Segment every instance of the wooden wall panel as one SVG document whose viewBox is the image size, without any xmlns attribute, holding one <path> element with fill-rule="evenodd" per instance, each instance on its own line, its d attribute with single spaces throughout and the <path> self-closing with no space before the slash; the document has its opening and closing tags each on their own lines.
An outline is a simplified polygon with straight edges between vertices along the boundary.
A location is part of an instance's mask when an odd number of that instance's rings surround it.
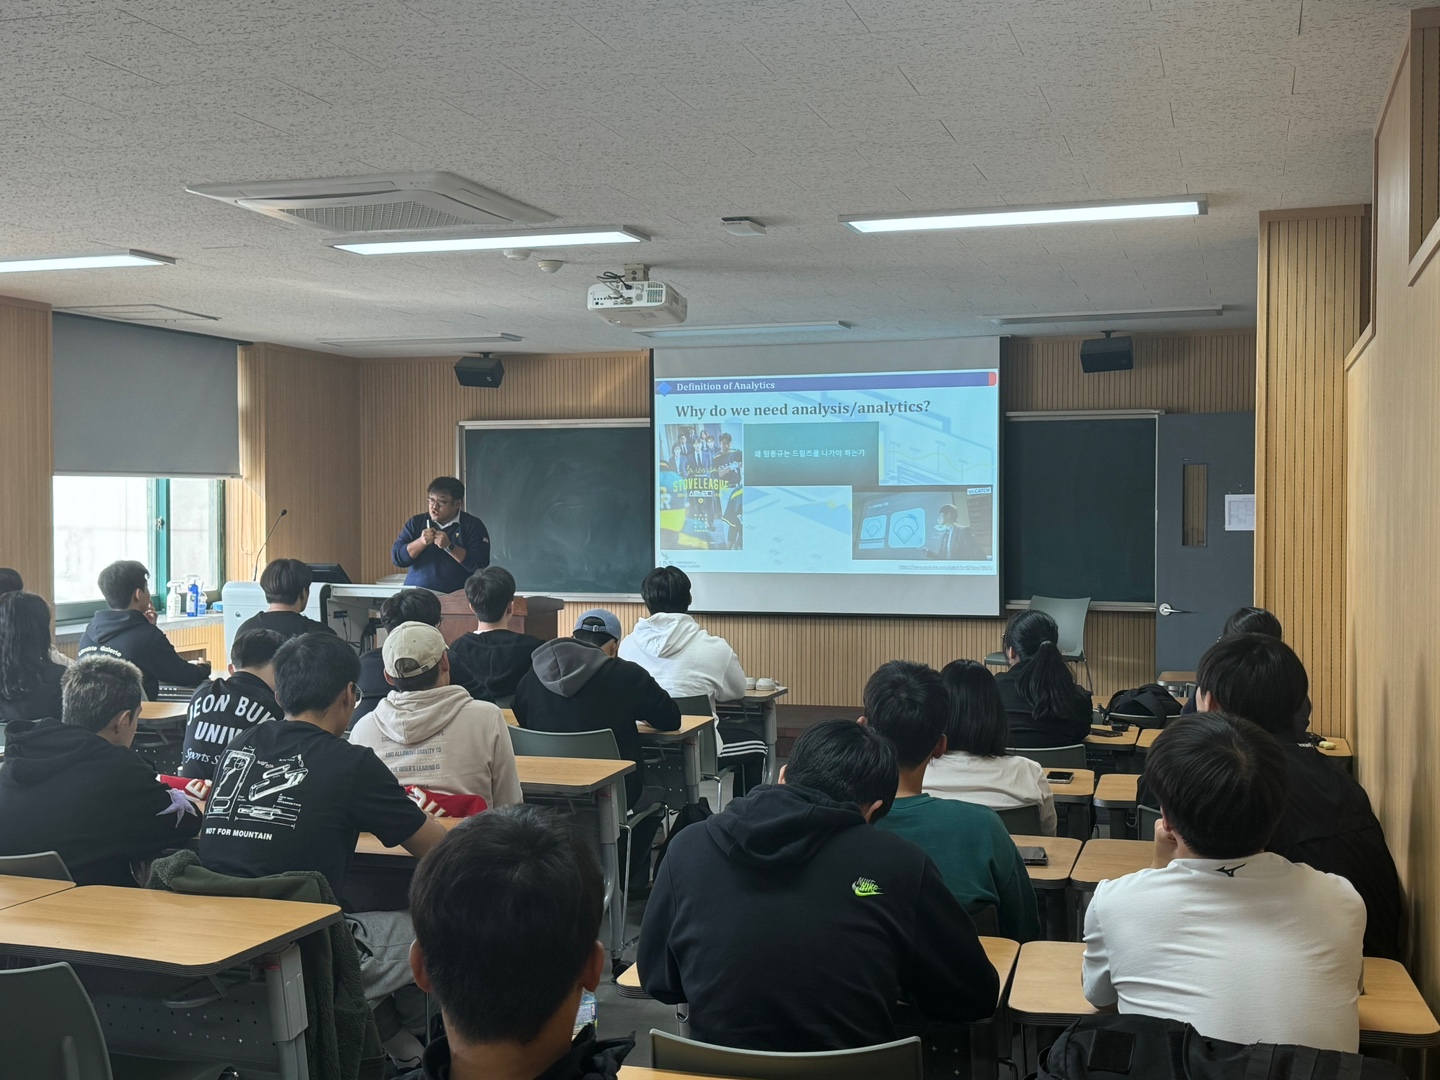
<svg viewBox="0 0 1440 1080">
<path fill-rule="evenodd" d="M 363 428 L 366 433 L 361 477 L 364 539 L 363 573 L 369 580 L 391 573 L 389 549 L 403 520 L 423 507 L 424 487 L 433 476 L 454 469 L 456 424 L 465 419 L 561 419 L 649 415 L 648 358 L 644 352 L 569 356 L 535 356 L 507 359 L 505 381 L 497 391 L 458 388 L 450 360 L 370 360 L 361 362 Z M 1141 335 L 1136 338 L 1136 369 L 1130 373 L 1084 376 L 1078 364 L 1078 339 L 1010 339 L 1005 348 L 1004 407 L 1008 410 L 1120 408 L 1163 408 L 1169 411 L 1244 411 L 1253 407 L 1255 386 L 1254 333 L 1243 330 L 1203 334 Z M 1002 619 L 905 619 L 734 615 L 701 617 L 702 624 L 732 641 L 749 673 L 778 678 L 791 687 L 790 704 L 857 705 L 866 676 L 884 660 L 907 656 L 939 665 L 960 656 L 980 657 L 998 648 Z M 1154 678 L 1152 614 L 1093 613 L 1086 629 L 1096 691 L 1102 696 Z M 616 605 L 626 631 L 643 612 L 639 605 Z M 589 605 L 571 604 L 562 615 L 562 629 Z M 471 505 L 483 515 L 483 496 Z"/>
<path fill-rule="evenodd" d="M 1287 640 L 1306 663 L 1315 708 L 1311 727 L 1322 733 L 1344 735 L 1343 666 L 1345 507 L 1345 439 L 1344 360 L 1361 333 L 1366 302 L 1365 271 L 1369 257 L 1369 207 L 1350 206 L 1262 215 L 1260 224 L 1257 383 L 1255 602 L 1274 611 L 1285 627 Z"/>
<path fill-rule="evenodd" d="M 1410 70 L 1408 56 L 1401 64 L 1376 136 L 1374 335 L 1353 360 L 1345 380 L 1347 437 L 1345 620 L 1346 719 L 1355 746 L 1358 775 L 1370 795 L 1407 888 L 1413 972 L 1433 1011 L 1440 1009 L 1440 753 L 1440 643 L 1435 614 L 1440 608 L 1440 379 L 1435 343 L 1440 337 L 1440 266 L 1431 261 L 1410 285 L 1410 241 L 1412 236 Z"/>
<path fill-rule="evenodd" d="M 49 598 L 53 596 L 53 544 L 47 524 L 51 521 L 53 492 L 51 306 L 30 301 L 0 297 L 0 406 L 0 508 L 0 564 L 19 570 L 29 590 Z"/>
</svg>

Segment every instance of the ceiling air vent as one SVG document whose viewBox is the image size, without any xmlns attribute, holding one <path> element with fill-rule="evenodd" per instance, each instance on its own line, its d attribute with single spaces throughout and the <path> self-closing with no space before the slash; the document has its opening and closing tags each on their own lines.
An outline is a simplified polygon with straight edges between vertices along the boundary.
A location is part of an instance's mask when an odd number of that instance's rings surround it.
<svg viewBox="0 0 1440 1080">
<path fill-rule="evenodd" d="M 531 225 L 553 219 L 553 215 L 507 197 L 446 171 L 289 181 L 261 181 L 245 183 L 189 186 L 187 191 L 280 219 L 335 233 L 363 233 L 377 231 L 413 231 L 475 226 Z"/>
<path fill-rule="evenodd" d="M 219 321 L 219 317 L 152 303 L 136 303 L 134 304 L 83 306 L 55 309 L 64 313 L 128 322 L 159 322 L 163 323 L 209 321 Z"/>
</svg>

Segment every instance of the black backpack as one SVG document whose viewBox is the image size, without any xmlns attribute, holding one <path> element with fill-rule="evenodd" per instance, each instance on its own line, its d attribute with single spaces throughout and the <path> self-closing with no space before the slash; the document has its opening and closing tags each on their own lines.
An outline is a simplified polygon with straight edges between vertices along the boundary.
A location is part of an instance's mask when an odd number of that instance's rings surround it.
<svg viewBox="0 0 1440 1080">
<path fill-rule="evenodd" d="M 1405 1080 L 1405 1074 L 1389 1062 L 1356 1054 L 1292 1045 L 1258 1043 L 1246 1045 L 1205 1038 L 1189 1025 L 1172 1019 L 1135 1015 L 1107 1015 L 1082 1018 L 1068 1027 L 1042 1056 L 1036 1080 Z"/>
<path fill-rule="evenodd" d="M 1120 713 L 1127 717 L 1143 718 L 1132 722 L 1143 728 L 1164 727 L 1168 718 L 1182 713 L 1182 705 L 1160 684 L 1147 684 L 1137 688 L 1120 691 L 1113 695 L 1105 711 L 1106 715 Z"/>
</svg>

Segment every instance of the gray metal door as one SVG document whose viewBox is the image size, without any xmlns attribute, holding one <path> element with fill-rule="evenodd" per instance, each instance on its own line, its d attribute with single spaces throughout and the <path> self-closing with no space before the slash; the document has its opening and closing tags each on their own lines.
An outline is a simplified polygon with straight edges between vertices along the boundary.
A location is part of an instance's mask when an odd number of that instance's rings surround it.
<svg viewBox="0 0 1440 1080">
<path fill-rule="evenodd" d="M 1204 651 L 1217 639 L 1225 619 L 1237 608 L 1253 603 L 1253 532 L 1226 528 L 1226 495 L 1254 495 L 1255 414 L 1247 413 L 1170 414 L 1159 416 L 1157 444 L 1156 629 L 1156 671 L 1193 671 Z"/>
</svg>

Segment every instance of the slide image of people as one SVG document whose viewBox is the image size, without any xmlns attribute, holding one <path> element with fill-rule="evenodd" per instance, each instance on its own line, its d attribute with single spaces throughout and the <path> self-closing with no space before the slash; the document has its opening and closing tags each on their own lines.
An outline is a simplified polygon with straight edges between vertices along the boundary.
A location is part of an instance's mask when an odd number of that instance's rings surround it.
<svg viewBox="0 0 1440 1080">
<path fill-rule="evenodd" d="M 742 487 L 743 483 L 743 429 L 739 424 L 730 426 L 718 423 L 664 424 L 659 436 L 658 460 L 661 548 L 665 550 L 740 550 L 743 545 Z"/>
<path fill-rule="evenodd" d="M 987 486 L 964 488 L 932 488 L 894 487 L 854 492 L 853 558 L 860 560 L 927 560 L 951 562 L 993 561 L 993 487 Z"/>
</svg>

